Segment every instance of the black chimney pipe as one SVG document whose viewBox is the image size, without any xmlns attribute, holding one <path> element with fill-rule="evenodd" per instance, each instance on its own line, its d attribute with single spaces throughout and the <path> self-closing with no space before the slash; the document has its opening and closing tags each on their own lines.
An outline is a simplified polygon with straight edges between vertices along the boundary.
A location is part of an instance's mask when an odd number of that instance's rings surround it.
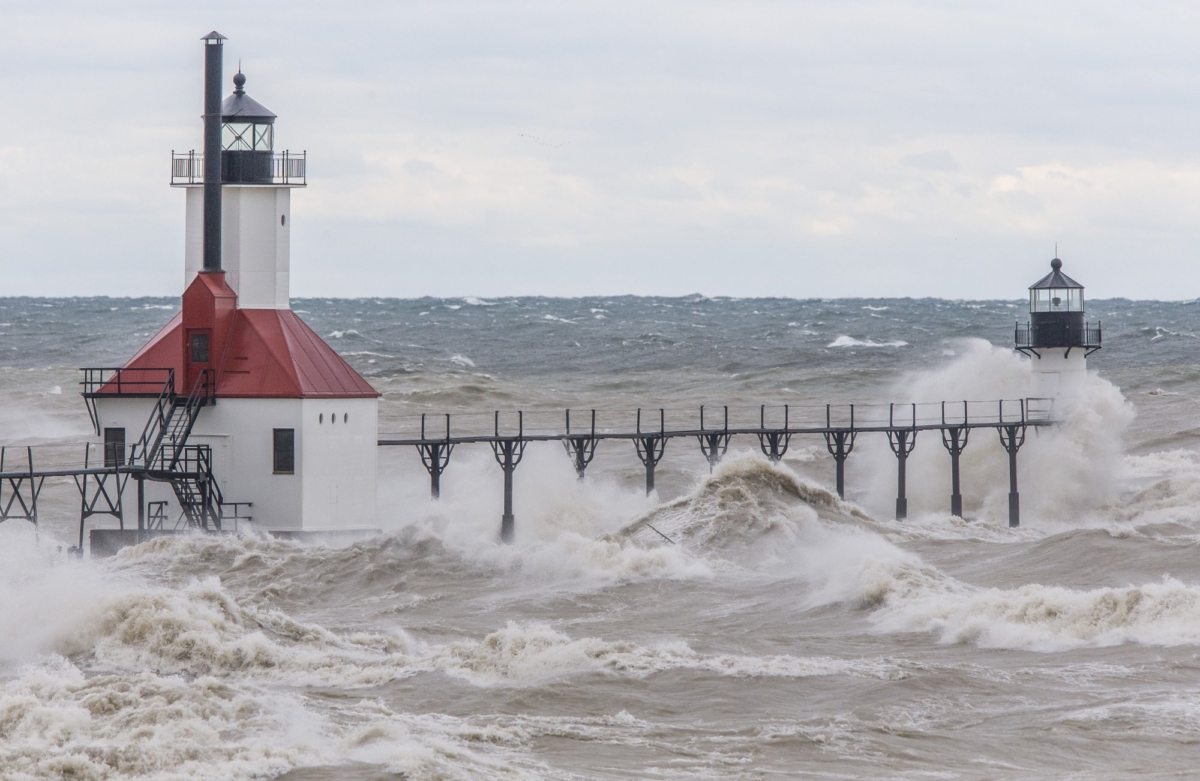
<svg viewBox="0 0 1200 781">
<path fill-rule="evenodd" d="M 222 271 L 221 248 L 221 187 L 222 183 L 221 146 L 221 88 L 223 64 L 223 43 L 225 37 L 214 31 L 203 38 L 205 43 L 204 162 L 203 180 L 204 192 L 203 272 Z"/>
</svg>

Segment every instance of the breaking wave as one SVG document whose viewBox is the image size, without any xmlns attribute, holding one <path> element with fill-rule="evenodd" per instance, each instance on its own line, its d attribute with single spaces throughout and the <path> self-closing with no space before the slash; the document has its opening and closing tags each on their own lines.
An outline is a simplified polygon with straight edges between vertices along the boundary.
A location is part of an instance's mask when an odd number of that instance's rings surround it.
<svg viewBox="0 0 1200 781">
<path fill-rule="evenodd" d="M 660 508 L 627 528 L 624 534 L 648 544 L 667 545 L 662 536 L 696 552 L 715 553 L 762 567 L 774 564 L 777 572 L 788 571 L 807 586 L 802 601 L 810 607 L 837 604 L 869 612 L 871 625 L 881 632 L 930 632 L 941 642 L 1048 652 L 1131 643 L 1146 645 L 1200 645 L 1200 587 L 1174 579 L 1116 588 L 1082 589 L 1033 584 L 1010 589 L 977 587 L 955 579 L 887 540 L 887 532 L 898 524 L 875 522 L 860 510 L 756 457 L 744 456 L 725 463 L 692 494 Z M 1200 480 L 1187 492 L 1172 491 L 1160 483 L 1140 494 L 1129 513 L 1147 521 L 1151 512 L 1192 520 L 1195 506 L 1190 490 L 1200 490 Z M 1199 456 L 1181 453 L 1170 456 L 1141 457 L 1141 468 L 1160 473 L 1165 457 L 1178 473 L 1191 475 L 1200 462 Z M 1044 531 L 1018 536 L 1016 542 L 1044 537 Z M 1075 548 L 1087 541 L 1071 538 Z"/>
<path fill-rule="evenodd" d="M 641 544 L 661 547 L 664 542 L 677 543 L 694 554 L 712 559 L 743 563 L 755 567 L 784 558 L 804 542 L 805 531 L 819 528 L 822 521 L 858 523 L 871 521 L 861 510 L 840 500 L 835 493 L 802 480 L 785 467 L 773 465 L 760 455 L 739 452 L 726 459 L 689 494 L 660 506 L 612 536 L 616 539 L 633 539 Z"/>
<path fill-rule="evenodd" d="M 969 587 L 921 567 L 909 566 L 892 569 L 882 568 L 863 574 L 856 597 L 859 604 L 875 608 L 870 620 L 882 632 L 932 632 L 943 643 L 969 643 L 982 647 L 1054 652 L 1134 643 L 1155 646 L 1200 645 L 1200 588 L 1168 577 L 1160 582 L 1117 588 L 1079 589 L 1033 584 L 1011 589 Z"/>
<path fill-rule="evenodd" d="M 478 685 L 520 684 L 531 685 L 568 674 L 603 673 L 641 678 L 667 670 L 698 670 L 724 676 L 747 677 L 802 677 L 840 674 L 893 680 L 908 676 L 902 666 L 887 660 L 849 660 L 824 657 L 808 658 L 785 655 L 762 657 L 723 654 L 713 655 L 699 654 L 682 641 L 648 647 L 625 641 L 612 642 L 593 637 L 573 639 L 545 624 L 509 622 L 504 628 L 478 641 L 453 642 L 437 653 L 434 662 L 438 668 Z"/>
</svg>

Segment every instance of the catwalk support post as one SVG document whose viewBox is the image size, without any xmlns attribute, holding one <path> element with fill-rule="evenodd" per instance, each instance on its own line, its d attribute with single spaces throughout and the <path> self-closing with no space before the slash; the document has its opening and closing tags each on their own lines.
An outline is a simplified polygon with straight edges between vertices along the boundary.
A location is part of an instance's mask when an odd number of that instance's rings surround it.
<svg viewBox="0 0 1200 781">
<path fill-rule="evenodd" d="M 903 428 L 895 428 L 894 415 L 894 405 L 889 405 L 889 428 L 887 432 L 890 447 L 898 459 L 897 470 L 897 488 L 896 511 L 895 516 L 898 521 L 907 518 L 906 477 L 906 465 L 908 457 L 915 446 L 916 433 L 915 406 L 913 404 L 913 418 L 911 427 Z"/>
<path fill-rule="evenodd" d="M 758 435 L 761 450 L 772 464 L 778 464 L 786 453 L 790 443 L 789 422 L 789 406 L 784 404 L 784 424 L 782 429 L 767 430 L 765 424 L 765 405 L 760 405 L 760 431 Z"/>
<path fill-rule="evenodd" d="M 109 515 L 116 518 L 121 529 L 124 530 L 123 498 L 124 490 L 130 474 L 121 470 L 125 465 L 125 454 L 123 450 L 113 449 L 103 445 L 102 462 L 104 467 L 102 471 L 93 469 L 92 456 L 93 444 L 87 443 L 84 447 L 84 470 L 82 474 L 75 474 L 73 478 L 81 497 L 80 514 L 80 547 L 87 519 L 95 515 Z"/>
<path fill-rule="evenodd" d="M 951 504 L 951 515 L 961 518 L 963 514 L 960 480 L 960 456 L 967 443 L 969 434 L 967 402 L 963 401 L 963 426 L 948 426 L 941 429 L 942 441 L 951 458 L 951 479 L 952 483 Z M 945 401 L 942 405 L 943 426 L 946 424 Z"/>
<path fill-rule="evenodd" d="M 504 507 L 501 528 L 501 540 L 506 543 L 512 543 L 515 531 L 515 520 L 513 512 L 513 472 L 521 460 L 527 443 L 523 436 L 523 413 L 518 411 L 519 429 L 517 437 L 499 438 L 499 411 L 495 415 L 495 438 L 491 442 L 494 455 L 504 472 Z"/>
<path fill-rule="evenodd" d="M 951 480 L 952 484 L 951 503 L 951 515 L 961 518 L 963 514 L 960 480 L 960 456 L 967 443 L 968 435 L 968 429 L 960 427 L 953 427 L 942 430 L 943 443 L 951 457 Z"/>
<path fill-rule="evenodd" d="M 431 500 L 438 500 L 440 496 L 440 478 L 447 465 L 454 447 L 450 440 L 450 415 L 446 413 L 446 434 L 445 439 L 440 441 L 434 440 L 426 441 L 426 416 L 422 413 L 421 420 L 421 441 L 417 446 L 422 462 L 430 476 Z"/>
<path fill-rule="evenodd" d="M 1026 434 L 1025 415 L 1025 402 L 1021 399 L 1021 422 L 1003 425 L 997 428 L 1001 443 L 1008 453 L 1010 490 L 1009 495 L 1009 527 L 1014 528 L 1020 526 L 1020 503 L 1018 487 L 1017 464 L 1017 452 L 1024 443 Z M 1000 421 L 1004 422 L 1003 402 L 1000 401 Z"/>
<path fill-rule="evenodd" d="M 637 412 L 637 428 L 634 442 L 637 455 L 644 465 L 646 470 L 646 494 L 650 495 L 655 489 L 655 469 L 665 450 L 666 439 L 665 432 L 665 411 L 660 408 L 660 431 L 656 433 L 643 433 L 641 427 L 641 408 Z"/>
<path fill-rule="evenodd" d="M 708 462 L 711 473 L 715 467 L 726 454 L 731 435 L 728 430 L 728 406 L 724 406 L 724 424 L 721 430 L 710 432 L 706 429 L 704 419 L 704 408 L 703 404 L 700 408 L 700 429 L 702 433 L 697 436 L 703 454 Z"/>
<path fill-rule="evenodd" d="M 854 404 L 849 405 L 850 427 L 834 429 L 832 426 L 831 405 L 826 405 L 827 418 L 824 436 L 828 452 L 835 458 L 836 472 L 835 484 L 839 498 L 845 500 L 845 461 L 853 450 L 857 433 L 854 427 Z"/>
<path fill-rule="evenodd" d="M 12 519 L 20 518 L 38 525 L 38 500 L 45 477 L 35 471 L 32 447 L 27 446 L 16 450 L 25 452 L 26 460 L 25 468 L 20 470 L 11 469 L 11 458 L 6 462 L 7 447 L 0 447 L 0 472 L 7 475 L 0 483 L 0 523 Z M 8 491 L 7 497 L 3 496 L 5 487 Z"/>
<path fill-rule="evenodd" d="M 564 447 L 568 455 L 572 460 L 579 481 L 583 481 L 586 469 L 594 457 L 598 441 L 595 432 L 596 411 L 591 409 L 591 425 L 589 434 L 580 434 L 571 431 L 571 409 L 566 409 L 566 436 L 563 440 Z"/>
</svg>

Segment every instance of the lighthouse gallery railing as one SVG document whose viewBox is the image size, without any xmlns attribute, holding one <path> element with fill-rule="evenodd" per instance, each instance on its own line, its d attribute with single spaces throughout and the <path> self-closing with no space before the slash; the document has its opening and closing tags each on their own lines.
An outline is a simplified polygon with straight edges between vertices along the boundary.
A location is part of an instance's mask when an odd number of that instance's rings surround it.
<svg viewBox="0 0 1200 781">
<path fill-rule="evenodd" d="M 270 185 L 293 185 L 302 186 L 306 185 L 306 150 L 298 154 L 285 152 L 273 153 L 271 157 L 271 180 L 255 183 Z M 171 168 L 171 186 L 203 185 L 203 154 L 197 154 L 193 151 L 178 153 L 172 151 Z"/>
</svg>

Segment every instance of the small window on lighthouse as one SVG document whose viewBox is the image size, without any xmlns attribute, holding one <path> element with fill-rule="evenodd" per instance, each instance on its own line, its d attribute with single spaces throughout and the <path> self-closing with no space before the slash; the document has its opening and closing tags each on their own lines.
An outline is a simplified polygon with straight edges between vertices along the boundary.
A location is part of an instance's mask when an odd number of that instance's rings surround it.
<svg viewBox="0 0 1200 781">
<path fill-rule="evenodd" d="M 194 363 L 208 363 L 209 359 L 209 339 L 207 334 L 191 334 L 191 361 Z"/>
<path fill-rule="evenodd" d="M 275 474 L 294 474 L 294 444 L 294 429 L 277 429 L 273 429 L 273 465 Z"/>
<path fill-rule="evenodd" d="M 281 226 L 286 226 L 286 215 L 281 215 Z"/>
<path fill-rule="evenodd" d="M 105 427 L 104 432 L 104 459 L 106 467 L 123 466 L 125 462 L 125 440 L 126 430 L 122 427 Z"/>
<path fill-rule="evenodd" d="M 343 417 L 343 421 L 344 423 L 348 423 L 348 413 L 344 413 Z"/>
</svg>

